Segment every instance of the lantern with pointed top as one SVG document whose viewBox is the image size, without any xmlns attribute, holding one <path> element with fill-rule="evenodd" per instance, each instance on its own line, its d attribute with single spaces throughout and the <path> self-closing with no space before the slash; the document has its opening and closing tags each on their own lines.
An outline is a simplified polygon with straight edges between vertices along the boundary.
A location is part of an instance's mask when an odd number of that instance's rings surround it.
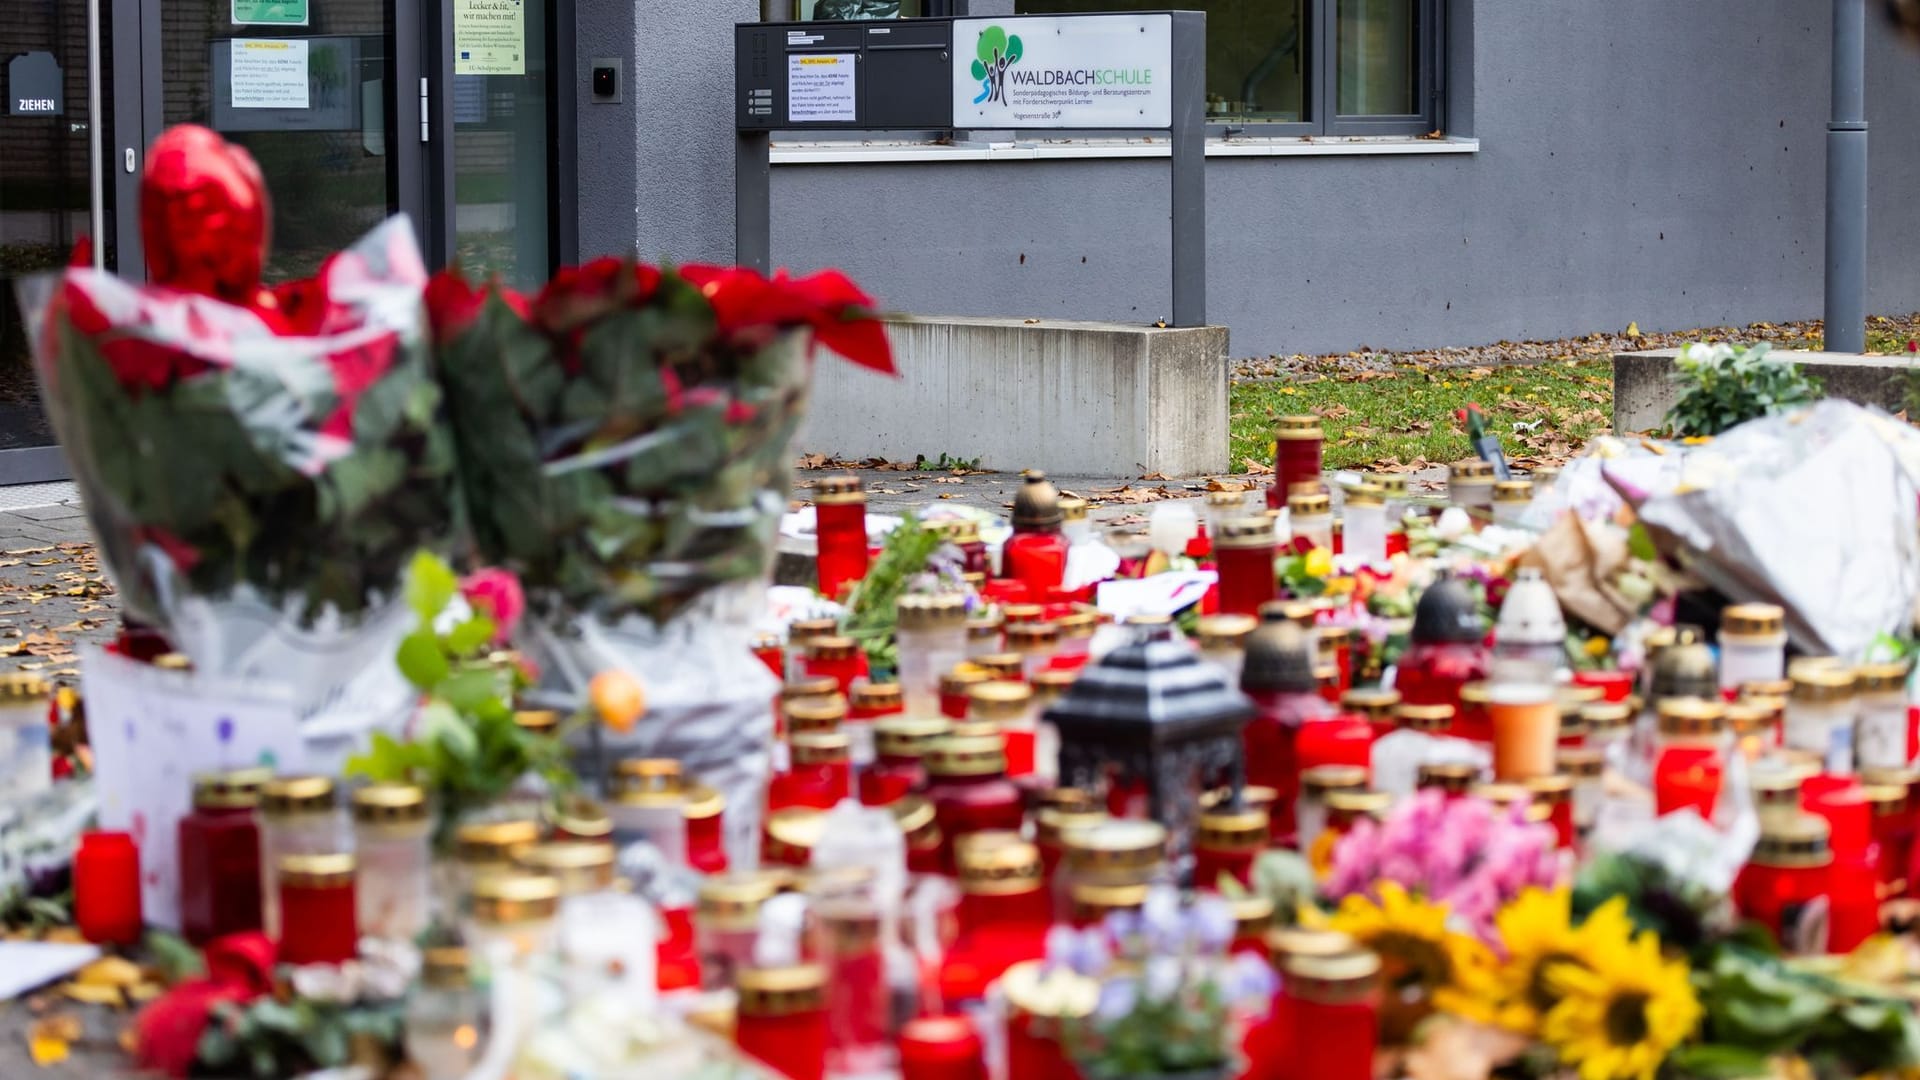
<svg viewBox="0 0 1920 1080">
<path fill-rule="evenodd" d="M 1083 790 L 1097 790 L 1106 784 L 1136 781 L 1145 784 L 1151 817 L 1167 826 L 1171 860 L 1185 874 L 1201 793 L 1225 787 L 1236 806 L 1244 783 L 1242 728 L 1254 711 L 1251 701 L 1229 682 L 1217 666 L 1206 662 L 1169 624 L 1135 628 L 1132 639 L 1086 668 L 1062 699 L 1046 710 L 1045 717 L 1060 733 L 1060 784 Z"/>
</svg>

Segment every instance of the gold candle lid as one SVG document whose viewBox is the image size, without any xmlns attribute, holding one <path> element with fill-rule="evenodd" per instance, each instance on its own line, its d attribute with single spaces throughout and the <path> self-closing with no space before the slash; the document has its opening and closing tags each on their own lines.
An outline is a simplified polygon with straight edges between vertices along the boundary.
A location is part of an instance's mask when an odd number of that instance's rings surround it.
<svg viewBox="0 0 1920 1080">
<path fill-rule="evenodd" d="M 1721 612 L 1720 631 L 1723 636 L 1748 637 L 1778 635 L 1784 631 L 1784 609 L 1776 605 L 1760 603 L 1730 605 Z"/>
<path fill-rule="evenodd" d="M 923 759 L 924 766 L 929 776 L 946 777 L 965 777 L 1003 774 L 1006 770 L 1004 740 L 997 736 L 973 737 L 951 736 L 934 742 Z"/>
<path fill-rule="evenodd" d="M 1661 699 L 1656 706 L 1659 730 L 1663 736 L 1695 738 L 1711 737 L 1724 730 L 1726 723 L 1726 709 L 1722 702 L 1700 698 L 1682 697 Z"/>
<path fill-rule="evenodd" d="M 1045 607 L 1039 604 L 1023 603 L 1008 603 L 1000 607 L 1004 627 L 1008 629 L 1015 625 L 1042 622 L 1045 618 Z"/>
<path fill-rule="evenodd" d="M 332 811 L 335 807 L 335 784 L 331 777 L 316 775 L 277 777 L 267 781 L 260 788 L 259 805 L 262 813 L 271 816 L 312 813 Z"/>
<path fill-rule="evenodd" d="M 1009 681 L 1019 681 L 1022 677 L 1024 669 L 1024 658 L 1018 653 L 1006 652 L 977 657 L 970 662 L 986 673 L 990 679 Z"/>
<path fill-rule="evenodd" d="M 1410 730 L 1429 733 L 1444 733 L 1451 730 L 1455 717 L 1454 706 L 1443 704 L 1426 705 L 1401 703 L 1393 708 L 1393 718 L 1398 727 Z"/>
<path fill-rule="evenodd" d="M 1504 481 L 1496 480 L 1493 487 L 1493 502 L 1521 503 L 1529 502 L 1533 495 L 1533 482 L 1525 479 L 1510 479 Z"/>
<path fill-rule="evenodd" d="M 874 740 L 877 753 L 883 757 L 922 759 L 936 741 L 951 734 L 952 724 L 947 718 L 892 716 L 874 722 Z"/>
<path fill-rule="evenodd" d="M 1525 780 L 1523 786 L 1527 789 L 1535 803 L 1550 806 L 1571 802 L 1573 781 L 1571 776 L 1564 773 L 1530 777 Z"/>
<path fill-rule="evenodd" d="M 680 761 L 668 758 L 626 758 L 615 763 L 613 776 L 609 779 L 609 794 L 616 803 L 631 806 L 678 806 L 685 800 L 686 788 Z"/>
<path fill-rule="evenodd" d="M 966 697 L 973 686 L 993 680 L 993 676 L 983 668 L 971 663 L 962 663 L 940 677 L 939 689 L 942 696 L 953 697 Z"/>
<path fill-rule="evenodd" d="M 964 627 L 967 621 L 966 597 L 960 593 L 912 594 L 901 596 L 896 602 L 896 624 L 899 629 L 913 631 Z"/>
<path fill-rule="evenodd" d="M 329 888 L 353 884 L 357 867 L 355 856 L 349 853 L 329 853 L 325 854 L 299 854 L 282 856 L 277 863 L 278 879 L 281 885 L 306 888 Z"/>
<path fill-rule="evenodd" d="M 1288 494 L 1287 503 L 1290 514 L 1302 516 L 1316 516 L 1331 514 L 1331 497 L 1323 493 Z"/>
<path fill-rule="evenodd" d="M 1810 665 L 1798 666 L 1791 676 L 1793 684 L 1791 700 L 1809 703 L 1822 703 L 1846 701 L 1853 697 L 1855 685 L 1854 672 L 1845 668 Z"/>
<path fill-rule="evenodd" d="M 1066 864 L 1076 877 L 1083 880 L 1142 880 L 1151 875 L 1166 857 L 1167 829 L 1159 823 L 1130 819 L 1113 819 L 1081 827 L 1063 830 L 1061 836 Z"/>
<path fill-rule="evenodd" d="M 1367 770 L 1359 766 L 1343 765 L 1321 765 L 1306 769 L 1299 775 L 1303 793 L 1324 800 L 1332 791 L 1364 789 L 1367 783 Z"/>
<path fill-rule="evenodd" d="M 931 802 L 922 796 L 909 795 L 891 804 L 888 808 L 904 837 L 908 850 L 924 852 L 938 848 L 944 839 L 937 825 L 935 811 Z"/>
<path fill-rule="evenodd" d="M 1422 788 L 1438 788 L 1449 794 L 1458 795 L 1467 794 L 1479 781 L 1479 766 L 1466 762 L 1421 763 L 1417 772 L 1417 787 Z"/>
<path fill-rule="evenodd" d="M 825 812 L 807 807 L 789 807 L 769 813 L 764 824 L 764 848 L 766 860 L 777 863 L 804 864 L 810 861 L 812 851 L 824 834 L 826 822 Z"/>
<path fill-rule="evenodd" d="M 1064 846 L 1063 838 L 1066 832 L 1099 824 L 1111 818 L 1105 811 L 1086 809 L 1065 809 L 1053 807 L 1042 807 L 1035 814 L 1035 840 L 1042 847 L 1059 848 Z"/>
<path fill-rule="evenodd" d="M 1028 683 L 1033 689 L 1036 707 L 1045 708 L 1065 695 L 1079 677 L 1079 671 L 1049 668 L 1037 671 L 1029 678 Z"/>
<path fill-rule="evenodd" d="M 791 623 L 788 630 L 788 640 L 790 645 L 799 646 L 819 637 L 838 635 L 838 620 L 833 617 L 799 620 Z"/>
<path fill-rule="evenodd" d="M 1218 489 L 1207 491 L 1204 496 L 1204 501 L 1209 509 L 1221 509 L 1245 506 L 1246 490 L 1237 490 Z"/>
<path fill-rule="evenodd" d="M 1054 620 L 1062 639 L 1074 639 L 1091 637 L 1097 630 L 1100 620 L 1097 611 L 1083 608 L 1069 612 Z"/>
<path fill-rule="evenodd" d="M 994 613 L 969 617 L 966 622 L 968 640 L 998 639 L 1001 634 L 1004 623 L 1001 617 Z"/>
<path fill-rule="evenodd" d="M 1046 1019 L 1083 1019 L 1092 1015 L 1100 997 L 1101 984 L 1093 978 L 1080 975 L 1065 967 L 1051 967 L 1043 961 L 1031 959 L 1010 966 L 1001 979 L 1001 989 L 1009 1007 L 1015 1012 L 1030 1017 Z"/>
<path fill-rule="evenodd" d="M 1245 785 L 1240 790 L 1240 806 L 1246 809 L 1256 809 L 1271 812 L 1278 800 L 1278 790 L 1267 786 Z M 1231 788 L 1216 788 L 1201 794 L 1199 806 L 1206 811 L 1231 806 Z"/>
<path fill-rule="evenodd" d="M 1738 736 L 1744 737 L 1757 735 L 1766 731 L 1782 721 L 1785 701 L 1775 698 L 1744 698 L 1726 706 L 1726 717 L 1729 728 Z"/>
<path fill-rule="evenodd" d="M 610 890 L 614 885 L 616 852 L 611 844 L 580 841 L 553 841 L 533 845 L 518 851 L 514 859 L 522 869 L 554 878 L 562 896 L 583 895 Z"/>
<path fill-rule="evenodd" d="M 1209 650 L 1226 649 L 1244 650 L 1249 637 L 1260 623 L 1255 617 L 1242 614 L 1218 614 L 1202 617 L 1198 620 L 1196 636 L 1201 648 Z"/>
<path fill-rule="evenodd" d="M 1386 792 L 1348 789 L 1330 791 L 1326 798 L 1328 822 L 1345 825 L 1367 816 L 1378 818 L 1386 813 L 1392 806 L 1392 796 Z"/>
<path fill-rule="evenodd" d="M 826 1008 L 827 976 L 825 968 L 813 964 L 789 967 L 769 968 L 752 967 L 740 969 L 736 975 L 737 1008 L 741 1017 L 770 1018 L 819 1011 Z"/>
<path fill-rule="evenodd" d="M 1316 415 L 1279 416 L 1275 421 L 1275 439 L 1284 441 L 1323 439 L 1324 435 L 1321 419 Z"/>
<path fill-rule="evenodd" d="M 1375 688 L 1356 688 L 1347 691 L 1341 695 L 1341 706 L 1350 712 L 1363 716 L 1372 722 L 1387 723 L 1393 720 L 1395 709 L 1401 704 L 1401 696 L 1397 691 Z"/>
<path fill-rule="evenodd" d="M 544 735 L 552 735 L 557 731 L 561 717 L 557 710 L 516 710 L 513 714 L 513 721 L 519 728 L 530 733 Z"/>
<path fill-rule="evenodd" d="M 1755 680 L 1740 684 L 1739 693 L 1742 698 L 1773 698 L 1784 699 L 1791 695 L 1793 688 L 1792 680 L 1783 678 L 1775 680 Z"/>
<path fill-rule="evenodd" d="M 1308 1001 L 1324 1004 L 1348 1003 L 1366 999 L 1376 991 L 1381 970 L 1381 962 L 1376 954 L 1362 950 L 1329 955 L 1289 955 L 1282 966 L 1289 993 Z"/>
<path fill-rule="evenodd" d="M 1380 488 L 1390 498 L 1404 498 L 1408 492 L 1408 479 L 1405 474 L 1391 473 L 1371 473 L 1366 476 L 1368 482 Z"/>
<path fill-rule="evenodd" d="M 1274 600 L 1261 603 L 1258 611 L 1262 623 L 1291 622 L 1305 631 L 1314 632 L 1317 613 L 1316 607 L 1308 602 L 1296 600 Z"/>
<path fill-rule="evenodd" d="M 1601 776 L 1604 772 L 1605 758 L 1604 751 L 1596 747 L 1561 747 L 1556 752 L 1556 766 L 1564 773 L 1573 778 L 1589 779 Z"/>
<path fill-rule="evenodd" d="M 961 891 L 967 895 L 986 896 L 1016 895 L 1037 890 L 1042 887 L 1042 863 L 1036 846 L 1018 838 L 1018 834 L 982 832 L 956 838 L 955 859 Z"/>
<path fill-rule="evenodd" d="M 460 861 L 472 865 L 508 865 L 517 851 L 538 841 L 540 836 L 540 824 L 530 819 L 475 822 L 459 826 L 455 835 L 457 856 Z"/>
<path fill-rule="evenodd" d="M 801 698 L 787 702 L 784 709 L 787 729 L 790 733 L 838 731 L 848 714 L 848 704 L 836 692 L 833 696 Z"/>
<path fill-rule="evenodd" d="M 1909 663 L 1902 661 L 1898 662 L 1864 665 L 1855 669 L 1855 689 L 1861 693 L 1904 693 L 1910 671 Z"/>
<path fill-rule="evenodd" d="M 544 815 L 556 832 L 578 839 L 609 843 L 612 832 L 612 823 L 602 804 L 590 797 L 578 793 L 562 797 L 547 807 Z"/>
<path fill-rule="evenodd" d="M 1825 818 L 1803 813 L 1790 817 L 1762 821 L 1762 831 L 1750 858 L 1750 863 L 1777 868 L 1815 867 L 1829 864 L 1833 858 L 1829 845 L 1830 827 Z"/>
<path fill-rule="evenodd" d="M 1346 933 L 1332 930 L 1291 926 L 1274 928 L 1267 934 L 1267 942 L 1276 966 L 1283 965 L 1288 958 L 1299 956 L 1337 956 L 1360 950 L 1359 943 Z"/>
<path fill-rule="evenodd" d="M 697 912 L 703 923 L 716 930 L 752 930 L 757 927 L 759 910 L 763 903 L 780 892 L 787 882 L 783 875 L 766 871 L 752 871 L 702 878 L 698 888 Z"/>
<path fill-rule="evenodd" d="M 468 986 L 472 978 L 472 967 L 468 949 L 458 946 L 445 946 L 423 949 L 421 955 L 423 984 L 436 989 L 456 989 Z"/>
<path fill-rule="evenodd" d="M 798 699 L 821 697 L 834 697 L 839 695 L 839 682 L 831 676 L 804 676 L 783 684 L 779 697 L 783 706 Z"/>
<path fill-rule="evenodd" d="M 850 737 L 842 732 L 801 732 L 790 735 L 788 742 L 792 764 L 799 766 L 825 766 L 850 761 Z"/>
<path fill-rule="evenodd" d="M 1242 853 L 1260 851 L 1268 845 L 1270 830 L 1269 813 L 1263 809 L 1249 809 L 1237 810 L 1217 809 L 1204 812 L 1200 815 L 1194 837 L 1195 846 L 1209 851 Z"/>
<path fill-rule="evenodd" d="M 1474 796 L 1484 799 L 1501 809 L 1505 809 L 1517 804 L 1529 803 L 1532 795 L 1524 785 L 1510 782 L 1481 783 L 1470 791 Z"/>
<path fill-rule="evenodd" d="M 1896 815 L 1903 812 L 1909 807 L 1909 788 L 1904 785 L 1886 785 L 1870 784 L 1863 787 L 1863 794 L 1875 817 Z"/>
<path fill-rule="evenodd" d="M 1004 630 L 1006 650 L 1024 656 L 1048 653 L 1057 649 L 1060 635 L 1056 626 L 1050 622 L 1022 622 L 1008 624 Z"/>
<path fill-rule="evenodd" d="M 1276 546 L 1277 540 L 1272 522 L 1264 516 L 1249 516 L 1229 519 L 1220 523 L 1214 542 L 1217 548 L 1235 550 L 1253 550 L 1270 549 Z"/>
<path fill-rule="evenodd" d="M 1037 809 L 1051 809 L 1074 813 L 1104 813 L 1104 804 L 1092 792 L 1079 788 L 1059 786 L 1041 789 L 1034 793 L 1032 804 Z"/>
<path fill-rule="evenodd" d="M 1384 489 L 1372 483 L 1363 482 L 1347 489 L 1345 497 L 1345 504 L 1350 507 L 1379 507 L 1384 505 L 1386 494 Z"/>
<path fill-rule="evenodd" d="M 850 505 L 865 504 L 866 498 L 860 478 L 850 474 L 835 474 L 822 477 L 815 481 L 813 490 L 814 502 L 818 505 Z"/>
<path fill-rule="evenodd" d="M 1756 770 L 1750 782 L 1755 804 L 1761 808 L 1781 806 L 1789 806 L 1797 810 L 1800 806 L 1803 777 L 1797 770 Z"/>
<path fill-rule="evenodd" d="M 0 697 L 39 696 L 47 691 L 35 687 L 44 687 L 44 681 L 34 674 L 10 673 L 0 677 Z M 157 655 L 152 662 L 152 666 L 160 670 L 173 671 L 191 671 L 193 667 L 192 659 L 184 653 L 174 651 Z"/>
<path fill-rule="evenodd" d="M 273 777 L 271 771 L 262 767 L 198 775 L 193 780 L 192 799 L 193 807 L 201 809 L 245 809 L 258 806 L 261 787 Z"/>
<path fill-rule="evenodd" d="M 1090 505 L 1087 500 L 1074 496 L 1062 495 L 1059 500 L 1059 507 L 1064 521 L 1084 521 L 1088 519 L 1090 509 Z"/>
<path fill-rule="evenodd" d="M 1267 897 L 1257 894 L 1248 894 L 1230 899 L 1228 903 L 1236 924 L 1235 940 L 1262 940 L 1271 931 L 1276 913 L 1273 901 Z"/>
<path fill-rule="evenodd" d="M 350 799 L 353 817 L 357 823 L 369 825 L 415 823 L 426 821 L 429 815 L 425 792 L 417 785 L 402 783 L 375 783 L 356 789 Z"/>
<path fill-rule="evenodd" d="M 1449 482 L 1493 483 L 1495 479 L 1495 470 L 1492 463 L 1481 459 L 1466 459 L 1449 464 Z"/>
<path fill-rule="evenodd" d="M 1860 778 L 1863 785 L 1896 786 L 1912 790 L 1920 787 L 1920 769 L 1912 766 L 1868 766 L 1860 769 Z"/>
<path fill-rule="evenodd" d="M 1152 886 L 1143 882 L 1108 883 L 1081 882 L 1072 885 L 1069 890 L 1069 899 L 1075 921 L 1085 924 L 1100 923 L 1109 914 L 1118 911 L 1138 911 L 1143 907 Z"/>
<path fill-rule="evenodd" d="M 808 642 L 807 649 L 810 657 L 823 660 L 852 660 L 858 650 L 858 644 L 853 638 L 837 635 L 814 637 Z"/>
<path fill-rule="evenodd" d="M 1590 734 L 1612 733 L 1631 727 L 1634 717 L 1634 709 L 1626 702 L 1598 702 L 1581 706 L 1580 719 Z"/>
<path fill-rule="evenodd" d="M 683 815 L 688 821 L 705 820 L 718 817 L 724 813 L 726 802 L 724 795 L 718 790 L 708 785 L 696 783 L 688 785 L 683 806 Z"/>
<path fill-rule="evenodd" d="M 1490 690 L 1487 682 L 1470 682 L 1462 685 L 1458 693 L 1458 697 L 1463 706 L 1484 706 L 1490 703 Z"/>
<path fill-rule="evenodd" d="M 902 688 L 896 681 L 879 683 L 863 681 L 853 684 L 851 695 L 851 706 L 858 709 L 878 711 L 897 711 L 904 707 L 904 696 Z"/>
<path fill-rule="evenodd" d="M 968 719 L 999 724 L 1018 719 L 1030 708 L 1033 696 L 1033 689 L 1025 683 L 1000 680 L 977 684 L 969 688 Z"/>
</svg>

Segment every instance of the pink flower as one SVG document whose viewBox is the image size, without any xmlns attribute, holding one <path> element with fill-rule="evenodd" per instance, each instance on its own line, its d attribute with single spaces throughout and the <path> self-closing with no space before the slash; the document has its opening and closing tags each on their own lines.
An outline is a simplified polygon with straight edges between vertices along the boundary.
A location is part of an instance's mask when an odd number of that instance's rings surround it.
<svg viewBox="0 0 1920 1080">
<path fill-rule="evenodd" d="M 479 570 L 463 579 L 461 583 L 462 595 L 474 610 L 492 620 L 495 625 L 494 644 L 503 644 L 510 639 L 525 611 L 526 603 L 521 584 L 515 574 L 503 569 L 490 567 Z"/>
</svg>

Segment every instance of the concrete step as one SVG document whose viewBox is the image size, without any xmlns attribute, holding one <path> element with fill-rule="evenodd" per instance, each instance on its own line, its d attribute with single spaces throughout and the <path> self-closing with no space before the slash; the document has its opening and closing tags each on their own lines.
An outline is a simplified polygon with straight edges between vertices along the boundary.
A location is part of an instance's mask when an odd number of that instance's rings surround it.
<svg viewBox="0 0 1920 1080">
<path fill-rule="evenodd" d="M 1800 364 L 1806 373 L 1820 380 L 1827 395 L 1898 412 L 1905 408 L 1910 388 L 1920 398 L 1920 366 L 1903 354 L 1854 354 L 1774 349 L 1770 355 Z M 1666 349 L 1613 354 L 1613 411 L 1615 432 L 1643 432 L 1661 428 L 1677 394 L 1671 376 L 1678 350 Z"/>
</svg>

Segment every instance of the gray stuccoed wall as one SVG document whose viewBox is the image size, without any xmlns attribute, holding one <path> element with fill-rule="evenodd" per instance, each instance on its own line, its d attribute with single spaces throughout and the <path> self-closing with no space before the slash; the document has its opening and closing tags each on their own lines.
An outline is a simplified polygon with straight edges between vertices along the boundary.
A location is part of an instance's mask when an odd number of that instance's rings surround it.
<svg viewBox="0 0 1920 1080">
<path fill-rule="evenodd" d="M 1812 317 L 1820 314 L 1828 26 L 1827 3 L 1724 0 L 1517 3 L 1453 0 L 1450 131 L 1479 138 L 1482 150 L 1469 155 L 1209 159 L 1209 309 L 1242 354 L 1467 344 L 1617 329 L 1634 320 L 1647 330 Z M 1167 312 L 1166 162 L 1076 160 L 1048 162 L 781 166 L 774 171 L 774 260 L 797 269 L 840 265 L 896 311 L 1147 321 Z M 706 260 L 731 254 L 730 23 L 758 10 L 753 0 L 622 0 L 581 4 L 580 60 L 617 51 L 596 41 L 627 41 L 630 77 L 626 106 L 581 105 L 582 248 Z M 1920 310 L 1920 215 L 1911 211 L 1912 180 L 1920 166 L 1920 56 L 1886 34 L 1875 16 L 1868 51 L 1872 178 L 1871 311 Z"/>
</svg>

